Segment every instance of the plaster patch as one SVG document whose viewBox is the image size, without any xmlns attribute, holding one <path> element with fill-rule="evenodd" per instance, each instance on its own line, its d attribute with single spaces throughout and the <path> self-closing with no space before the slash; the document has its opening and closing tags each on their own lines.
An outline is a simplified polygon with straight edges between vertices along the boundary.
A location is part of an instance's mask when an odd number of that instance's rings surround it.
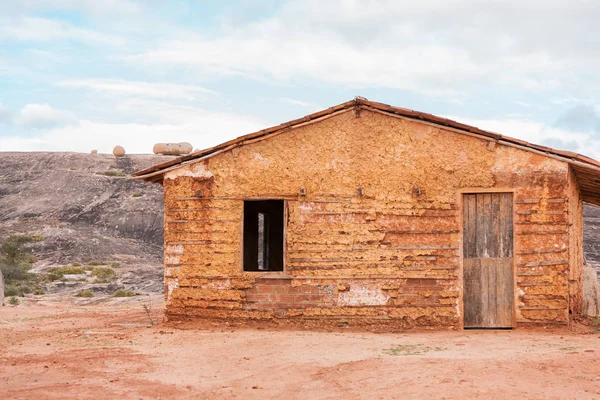
<svg viewBox="0 0 600 400">
<path fill-rule="evenodd" d="M 180 263 L 180 256 L 178 255 L 172 255 L 170 256 L 165 256 L 165 260 L 164 263 L 167 264 L 176 265 Z"/>
<path fill-rule="evenodd" d="M 192 165 L 181 167 L 169 172 L 164 175 L 164 179 L 169 179 L 173 180 L 179 177 L 193 177 L 201 179 L 209 179 L 213 177 L 213 173 L 207 169 L 203 163 L 198 162 Z"/>
<path fill-rule="evenodd" d="M 230 278 L 225 280 L 217 280 L 210 282 L 207 286 L 207 288 L 221 290 L 226 289 L 230 289 L 231 287 L 231 282 Z"/>
<path fill-rule="evenodd" d="M 338 293 L 338 306 L 369 306 L 386 305 L 391 296 L 384 293 L 380 288 L 363 285 L 351 285 L 351 287 L 346 291 Z"/>
<path fill-rule="evenodd" d="M 175 278 L 175 279 L 167 281 L 167 303 L 170 303 L 172 293 L 174 289 L 179 287 L 179 282 L 178 278 Z"/>
<path fill-rule="evenodd" d="M 168 245 L 166 249 L 165 253 L 170 254 L 182 254 L 184 253 L 184 249 L 183 245 Z"/>
<path fill-rule="evenodd" d="M 268 159 L 262 156 L 260 153 L 257 152 L 255 153 L 253 159 L 264 165 L 267 165 L 271 163 L 272 162 Z"/>
<path fill-rule="evenodd" d="M 313 209 L 312 203 L 308 203 L 304 202 L 306 203 L 302 203 L 299 207 L 300 210 L 305 211 L 312 211 Z"/>
</svg>

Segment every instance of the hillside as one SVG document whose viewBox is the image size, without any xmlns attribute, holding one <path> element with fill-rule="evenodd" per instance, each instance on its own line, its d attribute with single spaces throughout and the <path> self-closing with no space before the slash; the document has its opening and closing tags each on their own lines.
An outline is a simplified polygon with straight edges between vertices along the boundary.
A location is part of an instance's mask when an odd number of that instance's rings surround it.
<svg viewBox="0 0 600 400">
<path fill-rule="evenodd" d="M 30 248 L 38 260 L 33 270 L 42 271 L 50 267 L 75 263 L 81 264 L 107 262 L 117 262 L 124 266 L 119 275 L 135 290 L 162 291 L 162 272 L 163 220 L 162 187 L 134 181 L 126 177 L 132 172 L 172 158 L 152 155 L 130 155 L 119 159 L 110 154 L 52 153 L 0 153 L 0 239 L 12 234 L 39 235 L 44 239 L 31 244 Z"/>
<path fill-rule="evenodd" d="M 119 159 L 107 154 L 55 153 L 0 153 L 0 239 L 16 234 L 41 236 L 43 240 L 28 245 L 38 260 L 33 266 L 33 272 L 43 272 L 53 267 L 72 264 L 120 264 L 117 281 L 91 287 L 95 292 L 108 293 L 120 288 L 131 289 L 138 292 L 157 293 L 162 292 L 163 202 L 161 186 L 130 180 L 125 175 L 172 158 L 152 155 L 131 155 Z M 585 206 L 585 252 L 588 262 L 600 265 L 600 207 Z M 70 293 L 81 288 L 81 283 L 64 281 L 46 285 L 43 290 L 50 293 Z"/>
</svg>

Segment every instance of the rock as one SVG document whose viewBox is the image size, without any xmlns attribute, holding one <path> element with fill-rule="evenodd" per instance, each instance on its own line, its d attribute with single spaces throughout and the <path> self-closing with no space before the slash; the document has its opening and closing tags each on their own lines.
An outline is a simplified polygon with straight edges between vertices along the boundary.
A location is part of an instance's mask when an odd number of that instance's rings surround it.
<svg viewBox="0 0 600 400">
<path fill-rule="evenodd" d="M 91 150 L 91 154 L 97 154 L 98 152 L 98 150 L 94 149 L 95 150 Z"/>
<path fill-rule="evenodd" d="M 124 157 L 126 152 L 125 153 L 125 149 L 122 146 L 118 145 L 116 146 L 115 146 L 113 150 L 113 154 L 117 157 Z"/>
<path fill-rule="evenodd" d="M 39 261 L 34 267 L 41 270 L 77 262 L 85 264 L 89 261 L 119 261 L 123 264 L 139 266 L 140 271 L 133 274 L 144 285 L 153 283 L 152 291 L 162 285 L 162 268 L 163 222 L 163 194 L 161 186 L 125 179 L 100 179 L 96 173 L 111 170 L 127 173 L 163 162 L 171 157 L 151 155 L 130 155 L 117 159 L 111 154 L 100 154 L 92 156 L 88 153 L 14 153 L 0 152 L 0 206 L 0 240 L 13 233 L 41 235 L 44 240 L 27 244 Z M 72 173 L 70 168 L 76 168 L 77 173 Z M 128 169 L 121 169 L 121 163 Z M 131 197 L 136 193 L 141 197 Z"/>
<path fill-rule="evenodd" d="M 585 265 L 583 269 L 583 315 L 591 317 L 600 316 L 600 284 L 597 273 L 595 268 L 591 266 Z"/>
<path fill-rule="evenodd" d="M 77 281 L 86 280 L 88 276 L 85 272 L 84 274 L 67 274 L 63 275 L 63 279 L 71 281 Z"/>
<path fill-rule="evenodd" d="M 170 155 L 183 155 L 192 153 L 193 148 L 191 144 L 186 142 L 182 142 L 180 143 L 158 143 L 153 146 L 153 151 L 155 154 Z"/>
</svg>

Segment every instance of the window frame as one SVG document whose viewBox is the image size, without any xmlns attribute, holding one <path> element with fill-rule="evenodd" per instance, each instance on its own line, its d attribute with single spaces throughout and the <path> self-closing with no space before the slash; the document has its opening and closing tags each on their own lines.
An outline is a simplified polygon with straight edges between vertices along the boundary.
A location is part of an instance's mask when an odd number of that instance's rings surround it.
<svg viewBox="0 0 600 400">
<path fill-rule="evenodd" d="M 240 243 L 241 245 L 239 251 L 240 256 L 239 269 L 242 273 L 252 274 L 254 277 L 256 274 L 269 275 L 287 275 L 287 231 L 289 216 L 287 199 L 279 197 L 254 197 L 250 198 L 242 198 L 242 207 L 240 227 Z M 274 271 L 272 270 L 245 270 L 244 267 L 245 242 L 244 238 L 245 236 L 244 232 L 245 220 L 245 203 L 255 201 L 281 201 L 283 205 L 283 225 L 282 230 L 283 234 L 282 243 L 282 266 L 281 270 Z"/>
</svg>

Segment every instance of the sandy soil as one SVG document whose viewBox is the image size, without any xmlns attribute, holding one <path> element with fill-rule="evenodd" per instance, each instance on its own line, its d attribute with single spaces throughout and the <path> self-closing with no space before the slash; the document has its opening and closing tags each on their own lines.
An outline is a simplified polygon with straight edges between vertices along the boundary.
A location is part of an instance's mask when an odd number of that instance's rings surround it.
<svg viewBox="0 0 600 400">
<path fill-rule="evenodd" d="M 339 331 L 335 332 L 285 331 L 268 329 L 248 329 L 211 325 L 202 328 L 160 323 L 147 328 L 149 320 L 140 300 L 114 299 L 103 303 L 85 306 L 68 303 L 40 302 L 0 308 L 0 398 L 22 399 L 57 398 L 200 398 L 254 399 L 275 398 L 298 399 L 360 398 L 377 399 L 401 398 L 488 399 L 600 399 L 600 334 L 576 334 L 567 330 L 543 330 L 439 332 L 425 331 L 400 334 L 382 334 Z M 150 304 L 152 319 L 161 320 L 159 296 Z"/>
</svg>

